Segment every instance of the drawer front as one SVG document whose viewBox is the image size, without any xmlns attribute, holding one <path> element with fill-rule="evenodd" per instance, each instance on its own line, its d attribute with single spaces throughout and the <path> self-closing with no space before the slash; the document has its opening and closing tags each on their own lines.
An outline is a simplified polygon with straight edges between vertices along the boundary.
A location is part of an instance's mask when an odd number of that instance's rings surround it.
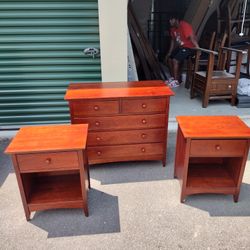
<svg viewBox="0 0 250 250">
<path fill-rule="evenodd" d="M 17 159 L 20 170 L 20 172 L 38 172 L 43 171 L 64 170 L 79 169 L 78 157 L 77 152 L 57 152 L 55 153 L 43 153 L 23 154 L 17 155 Z"/>
<path fill-rule="evenodd" d="M 77 124 L 78 123 L 88 123 L 89 125 L 89 131 L 97 131 L 106 130 L 119 129 L 123 130 L 130 129 L 139 129 L 156 128 L 165 127 L 166 125 L 166 119 L 167 119 L 165 114 L 159 114 L 157 115 L 143 115 L 125 116 L 103 117 L 95 117 L 97 118 L 91 117 L 87 118 L 73 119 L 73 123 Z"/>
<path fill-rule="evenodd" d="M 118 114 L 119 112 L 119 101 L 115 100 L 111 101 L 77 101 L 71 102 L 71 110 L 73 117 L 83 117 L 90 116 L 109 115 Z"/>
<path fill-rule="evenodd" d="M 165 98 L 156 98 L 146 99 L 140 98 L 142 99 L 130 99 L 122 100 L 122 104 L 121 105 L 122 109 L 122 113 L 147 113 L 154 112 L 161 113 L 166 111 L 167 99 Z"/>
<path fill-rule="evenodd" d="M 110 145 L 138 143 L 160 142 L 164 142 L 166 134 L 165 129 L 149 129 L 147 130 L 136 130 L 124 131 L 102 132 L 90 132 L 88 135 L 88 146 L 106 145 Z"/>
<path fill-rule="evenodd" d="M 163 157 L 164 149 L 164 144 L 162 143 L 155 143 L 151 144 L 142 144 L 126 145 L 112 146 L 90 147 L 88 149 L 88 158 L 90 162 L 90 164 L 94 163 L 103 162 L 122 161 L 135 160 L 139 160 L 156 159 L 160 159 Z"/>
<path fill-rule="evenodd" d="M 220 157 L 227 156 L 242 156 L 244 153 L 246 147 L 247 141 L 245 140 L 191 140 L 190 156 L 216 156 Z"/>
</svg>

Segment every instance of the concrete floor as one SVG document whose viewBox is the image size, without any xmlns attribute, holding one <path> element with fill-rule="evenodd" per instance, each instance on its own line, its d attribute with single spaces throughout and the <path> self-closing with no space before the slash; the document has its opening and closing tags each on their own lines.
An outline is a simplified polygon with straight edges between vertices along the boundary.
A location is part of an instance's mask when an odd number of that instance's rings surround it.
<svg viewBox="0 0 250 250">
<path fill-rule="evenodd" d="M 159 162 L 136 162 L 105 164 L 92 167 L 90 172 L 92 189 L 89 193 L 89 206 L 90 216 L 86 218 L 81 209 L 69 209 L 51 210 L 33 213 L 31 222 L 26 222 L 17 185 L 16 179 L 9 156 L 2 153 L 15 133 L 3 131 L 0 134 L 0 249 L 126 249 L 250 249 L 250 157 L 248 159 L 240 194 L 239 203 L 234 203 L 231 195 L 199 195 L 189 196 L 184 204 L 180 204 L 180 186 L 178 181 L 173 178 L 173 170 L 176 134 L 176 128 L 175 115 L 239 115 L 250 127 L 250 109 L 240 109 L 231 106 L 226 102 L 211 102 L 206 110 L 202 108 L 200 99 L 189 100 L 189 91 L 181 87 L 175 90 L 177 95 L 171 99 L 169 126 L 169 135 L 167 155 L 168 163 L 164 169 Z"/>
</svg>

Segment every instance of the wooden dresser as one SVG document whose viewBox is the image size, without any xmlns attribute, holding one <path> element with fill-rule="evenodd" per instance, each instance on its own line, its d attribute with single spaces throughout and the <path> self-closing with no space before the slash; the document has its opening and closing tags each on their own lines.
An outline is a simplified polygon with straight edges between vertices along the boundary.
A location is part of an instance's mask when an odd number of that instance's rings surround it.
<svg viewBox="0 0 250 250">
<path fill-rule="evenodd" d="M 161 160 L 164 167 L 166 163 L 167 131 L 168 125 L 169 100 L 170 96 L 174 95 L 170 88 L 165 85 L 163 81 L 142 81 L 138 82 L 93 83 L 84 83 L 70 84 L 65 96 L 65 98 L 69 103 L 72 124 L 85 123 L 89 123 L 88 146 L 88 158 L 90 164 L 125 161 L 144 160 Z"/>
<path fill-rule="evenodd" d="M 180 180 L 181 186 L 181 202 L 184 202 L 187 195 L 203 193 L 233 194 L 234 200 L 237 203 L 248 153 L 250 138 L 250 128 L 246 125 L 236 116 L 177 116 L 178 125 L 177 140 L 175 160 L 175 176 Z"/>
</svg>

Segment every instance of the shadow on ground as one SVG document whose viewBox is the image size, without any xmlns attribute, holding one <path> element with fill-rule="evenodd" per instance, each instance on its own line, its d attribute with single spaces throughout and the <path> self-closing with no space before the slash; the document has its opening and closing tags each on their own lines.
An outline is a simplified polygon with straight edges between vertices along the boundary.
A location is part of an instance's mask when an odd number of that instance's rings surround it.
<svg viewBox="0 0 250 250">
<path fill-rule="evenodd" d="M 211 194 L 206 194 L 192 195 L 187 197 L 185 202 L 184 204 L 198 209 L 203 210 L 208 212 L 210 216 L 235 216 L 250 216 L 250 185 L 246 183 L 242 183 L 241 188 L 239 199 L 239 200 L 236 204 L 233 200 L 233 196 L 231 195 L 225 195 L 217 194 L 219 195 Z"/>
<path fill-rule="evenodd" d="M 96 234 L 100 234 L 113 233 L 120 232 L 120 223 L 119 212 L 118 197 L 110 195 L 106 193 L 101 192 L 95 189 L 91 189 L 88 195 L 88 199 L 89 217 L 85 217 L 82 209 L 60 209 L 43 211 L 39 212 L 35 212 L 35 214 L 31 220 L 30 223 L 48 232 L 48 238 L 74 236 Z"/>
</svg>

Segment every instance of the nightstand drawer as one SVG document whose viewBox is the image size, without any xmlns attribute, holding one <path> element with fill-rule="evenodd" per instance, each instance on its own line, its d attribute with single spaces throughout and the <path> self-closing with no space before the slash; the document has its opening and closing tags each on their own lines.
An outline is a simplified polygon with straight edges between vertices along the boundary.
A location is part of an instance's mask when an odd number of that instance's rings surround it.
<svg viewBox="0 0 250 250">
<path fill-rule="evenodd" d="M 109 115 L 118 114 L 119 112 L 119 101 L 115 100 L 111 100 L 109 101 L 78 101 L 72 102 L 72 106 L 73 116 L 76 117 L 96 116 L 103 115 Z"/>
<path fill-rule="evenodd" d="M 79 169 L 78 157 L 77 152 L 57 152 L 53 153 L 41 153 L 25 154 L 21 154 L 17 155 L 17 159 L 20 170 L 20 172 L 38 172 L 45 171 L 64 170 Z"/>
<path fill-rule="evenodd" d="M 191 140 L 190 156 L 216 156 L 220 157 L 227 156 L 242 156 L 244 153 L 246 147 L 247 141 L 245 140 Z"/>
<path fill-rule="evenodd" d="M 95 118 L 93 117 L 77 119 L 77 118 L 73 120 L 73 123 L 77 124 L 78 123 L 85 123 L 89 124 L 89 131 L 111 130 L 116 129 L 139 129 L 158 128 L 162 127 L 162 128 L 166 126 L 166 121 L 167 119 L 165 114 L 159 114 L 155 115 L 144 115 L 124 116 L 102 117 L 97 117 Z"/>
<path fill-rule="evenodd" d="M 165 130 L 163 129 L 149 129 L 145 130 L 133 130 L 123 131 L 101 132 L 90 132 L 88 136 L 88 145 L 90 146 L 105 145 L 114 145 L 119 144 L 119 145 L 123 144 L 140 143 L 159 142 L 163 142 L 165 138 L 166 134 Z"/>
<path fill-rule="evenodd" d="M 130 114 L 137 113 L 144 113 L 157 112 L 157 113 L 166 111 L 166 107 L 167 99 L 165 98 L 154 98 L 148 99 L 150 98 L 144 99 L 146 98 L 142 98 L 140 99 L 126 99 L 122 100 L 122 113 L 132 113 Z"/>
</svg>

